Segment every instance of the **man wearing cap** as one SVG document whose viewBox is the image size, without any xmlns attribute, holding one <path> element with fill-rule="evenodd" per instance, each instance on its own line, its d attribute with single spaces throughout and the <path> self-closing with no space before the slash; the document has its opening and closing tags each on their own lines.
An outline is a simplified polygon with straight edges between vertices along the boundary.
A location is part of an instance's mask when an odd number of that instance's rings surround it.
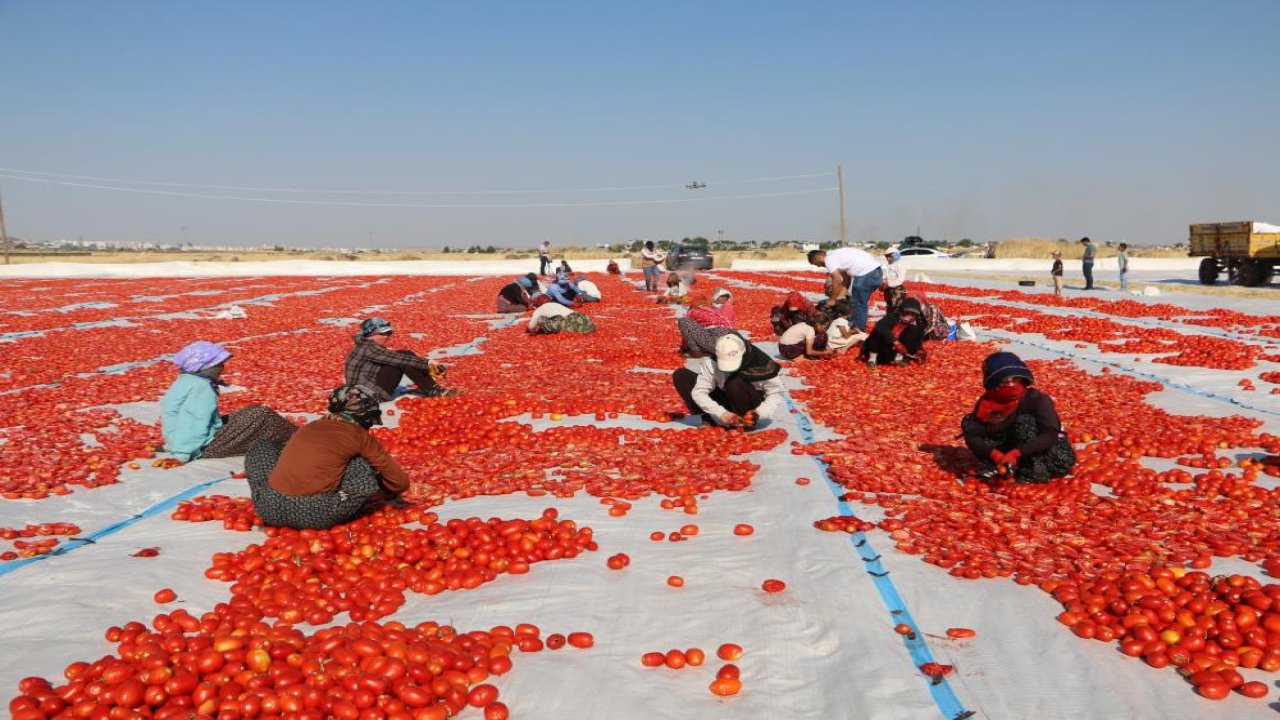
<svg viewBox="0 0 1280 720">
<path fill-rule="evenodd" d="M 881 285 L 884 275 L 880 264 L 871 255 L 860 249 L 851 247 L 841 247 L 830 251 L 813 250 L 808 253 L 808 261 L 811 265 L 824 268 L 829 275 L 831 289 L 828 297 L 829 303 L 838 300 L 846 288 L 851 299 L 852 307 L 850 322 L 856 331 L 866 331 L 868 306 L 873 291 Z"/>
<path fill-rule="evenodd" d="M 1082 273 L 1086 282 L 1085 289 L 1090 290 L 1094 288 L 1093 275 L 1093 270 L 1096 252 L 1096 248 L 1088 237 L 1083 237 L 1079 242 L 1084 245 L 1082 260 Z"/>
<path fill-rule="evenodd" d="M 1076 456 L 1051 398 L 1033 387 L 1034 379 L 1030 370 L 1017 354 L 997 351 L 986 358 L 982 366 L 984 392 L 970 414 L 964 416 L 961 425 L 966 445 L 979 461 L 978 476 L 991 477 L 1002 474 L 1011 475 L 1021 482 L 1043 483 L 1071 472 L 1076 464 Z"/>
<path fill-rule="evenodd" d="M 379 401 L 390 401 L 402 378 L 406 377 L 416 385 L 408 394 L 424 397 L 450 397 L 458 392 L 441 388 L 434 378 L 444 372 L 444 366 L 433 360 L 421 357 L 409 350 L 392 350 L 385 347 L 394 330 L 389 321 L 379 317 L 365 319 L 361 324 L 360 332 L 353 336 L 354 346 L 344 362 L 344 371 L 346 382 L 351 385 L 362 385 L 372 389 Z"/>
<path fill-rule="evenodd" d="M 896 311 L 906 296 L 906 291 L 904 285 L 906 277 L 906 271 L 901 262 L 901 252 L 896 248 L 890 248 L 885 251 L 886 261 L 883 284 L 884 301 L 886 306 L 886 312 Z"/>
<path fill-rule="evenodd" d="M 714 358 L 705 357 L 696 361 L 695 369 L 681 368 L 673 372 L 673 384 L 689 412 L 700 414 L 704 425 L 716 423 L 726 427 L 754 428 L 759 420 L 771 417 L 781 404 L 783 387 L 778 375 L 780 368 L 766 353 L 736 334 L 727 334 L 716 341 Z"/>
</svg>

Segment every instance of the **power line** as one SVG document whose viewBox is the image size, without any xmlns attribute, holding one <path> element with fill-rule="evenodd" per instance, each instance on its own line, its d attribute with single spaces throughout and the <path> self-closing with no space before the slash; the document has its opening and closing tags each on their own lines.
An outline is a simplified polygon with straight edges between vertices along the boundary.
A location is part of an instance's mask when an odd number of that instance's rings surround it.
<svg viewBox="0 0 1280 720">
<path fill-rule="evenodd" d="M 685 189 L 685 183 L 628 186 L 543 189 L 511 190 L 346 190 L 269 187 L 183 183 L 46 172 L 0 167 L 0 172 L 63 179 L 183 188 L 242 191 L 350 195 L 495 195 L 518 194 L 548 194 L 582 192 L 602 192 L 665 189 Z M 713 181 L 713 185 L 732 185 L 771 182 L 833 176 L 832 172 L 822 172 L 746 179 Z"/>
<path fill-rule="evenodd" d="M 483 208 L 502 209 L 532 208 L 588 207 L 677 204 L 696 202 L 763 198 L 812 194 L 838 191 L 836 186 L 802 190 L 720 196 L 709 196 L 699 195 L 687 198 L 563 203 L 379 203 L 327 200 L 270 198 L 183 192 L 124 187 L 41 178 L 27 177 L 0 172 L 0 177 L 28 182 L 141 194 L 276 204 L 387 208 L 455 209 Z"/>
</svg>

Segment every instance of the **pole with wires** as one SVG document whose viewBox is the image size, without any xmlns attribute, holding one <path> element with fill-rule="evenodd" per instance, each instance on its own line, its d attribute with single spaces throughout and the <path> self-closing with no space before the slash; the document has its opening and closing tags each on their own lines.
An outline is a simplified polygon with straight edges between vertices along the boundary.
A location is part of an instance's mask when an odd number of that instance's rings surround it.
<svg viewBox="0 0 1280 720">
<path fill-rule="evenodd" d="M 841 166 L 837 164 L 837 172 L 836 170 L 838 188 L 840 225 L 840 238 L 841 246 L 847 246 L 847 238 L 846 219 L 845 202 L 844 185 Z"/>
<path fill-rule="evenodd" d="M 4 265 L 10 264 L 10 254 L 11 250 L 9 237 L 5 229 L 2 194 L 0 197 L 0 235 L 3 239 L 4 251 Z"/>
</svg>

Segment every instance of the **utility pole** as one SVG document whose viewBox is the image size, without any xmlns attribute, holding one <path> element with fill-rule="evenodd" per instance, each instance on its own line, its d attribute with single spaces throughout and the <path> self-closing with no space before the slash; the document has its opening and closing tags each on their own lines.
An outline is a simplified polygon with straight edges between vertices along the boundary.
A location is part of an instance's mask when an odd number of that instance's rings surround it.
<svg viewBox="0 0 1280 720">
<path fill-rule="evenodd" d="M 5 229 L 3 207 L 2 196 L 0 196 L 0 235 L 3 239 L 4 251 L 4 262 L 6 265 L 10 264 L 10 241 Z"/>
<path fill-rule="evenodd" d="M 847 245 L 847 234 L 844 185 L 841 166 L 837 164 L 837 175 L 839 194 L 840 228 L 840 239 L 842 247 Z"/>
</svg>

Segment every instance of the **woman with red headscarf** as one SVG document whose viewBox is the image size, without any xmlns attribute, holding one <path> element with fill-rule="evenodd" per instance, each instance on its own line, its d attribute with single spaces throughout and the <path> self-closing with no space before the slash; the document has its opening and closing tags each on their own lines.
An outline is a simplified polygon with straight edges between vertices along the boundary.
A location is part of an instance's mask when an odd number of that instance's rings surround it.
<svg viewBox="0 0 1280 720">
<path fill-rule="evenodd" d="M 771 323 L 775 334 L 781 336 L 790 326 L 804 321 L 816 312 L 816 307 L 798 291 L 792 291 L 787 294 L 781 304 L 772 308 L 771 313 Z"/>
<path fill-rule="evenodd" d="M 1070 473 L 1075 466 L 1076 456 L 1051 398 L 1033 387 L 1033 374 L 1016 354 L 999 351 L 987 357 L 983 362 L 984 392 L 972 412 L 964 417 L 961 424 L 966 444 L 979 461 L 979 475 L 986 478 L 1008 473 L 1021 482 L 1044 483 Z"/>
</svg>

